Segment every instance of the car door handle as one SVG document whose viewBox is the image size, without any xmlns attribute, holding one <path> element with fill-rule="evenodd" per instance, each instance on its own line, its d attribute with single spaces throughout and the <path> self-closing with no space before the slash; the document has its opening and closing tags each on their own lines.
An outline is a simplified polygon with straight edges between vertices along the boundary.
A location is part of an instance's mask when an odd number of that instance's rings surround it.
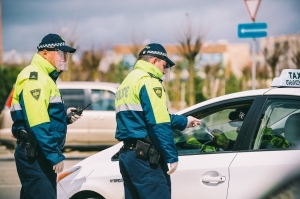
<svg viewBox="0 0 300 199">
<path fill-rule="evenodd" d="M 225 176 L 213 176 L 205 175 L 207 176 L 203 176 L 202 181 L 208 183 L 218 183 L 223 182 L 227 179 L 226 178 Z"/>
</svg>

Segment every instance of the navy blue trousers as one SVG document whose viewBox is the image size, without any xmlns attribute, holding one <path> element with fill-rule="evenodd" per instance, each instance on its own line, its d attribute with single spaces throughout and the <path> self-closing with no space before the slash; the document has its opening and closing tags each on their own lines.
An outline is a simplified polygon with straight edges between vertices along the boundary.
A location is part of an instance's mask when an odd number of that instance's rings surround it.
<svg viewBox="0 0 300 199">
<path fill-rule="evenodd" d="M 33 158 L 28 158 L 30 157 L 25 156 L 23 149 L 18 145 L 14 153 L 15 159 L 18 175 L 22 185 L 20 193 L 20 199 L 56 199 L 57 197 L 56 184 L 57 174 L 53 171 L 53 167 L 49 161 L 45 158 L 41 151 L 39 151 L 39 155 Z"/>
<path fill-rule="evenodd" d="M 135 151 L 126 150 L 120 152 L 119 161 L 119 165 L 123 180 L 124 186 L 125 195 L 125 199 L 171 199 L 171 182 L 170 177 L 167 173 L 168 167 L 166 163 L 162 163 L 156 167 L 150 165 L 149 161 L 141 159 L 135 157 Z"/>
</svg>

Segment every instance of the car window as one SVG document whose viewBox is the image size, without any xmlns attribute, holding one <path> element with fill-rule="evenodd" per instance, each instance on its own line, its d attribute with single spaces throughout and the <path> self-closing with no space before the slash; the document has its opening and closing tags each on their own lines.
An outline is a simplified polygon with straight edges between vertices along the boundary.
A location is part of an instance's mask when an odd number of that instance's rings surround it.
<svg viewBox="0 0 300 199">
<path fill-rule="evenodd" d="M 255 137 L 252 141 L 254 150 L 265 149 L 273 150 L 280 149 L 292 148 L 296 148 L 300 146 L 300 102 L 297 100 L 281 100 L 269 100 L 265 106 L 263 110 L 258 130 Z"/>
<path fill-rule="evenodd" d="M 115 109 L 115 105 L 114 101 L 115 95 L 113 92 L 106 90 L 92 89 L 91 94 L 91 106 L 92 110 L 97 110 L 114 111 Z"/>
<path fill-rule="evenodd" d="M 174 136 L 174 140 L 176 144 L 177 150 L 179 155 L 190 154 L 195 154 L 211 152 L 216 152 L 231 151 L 234 145 L 246 114 L 250 108 L 251 104 L 247 103 L 247 104 L 224 105 L 221 107 L 213 108 L 209 108 L 209 110 L 202 110 L 194 115 L 199 119 L 201 119 L 202 124 L 203 125 L 185 129 L 184 131 L 174 130 L 173 132 Z M 221 142 L 212 141 L 212 138 L 207 131 L 212 131 L 217 137 Z M 206 113 L 203 116 L 202 112 Z M 227 145 L 224 144 L 226 141 Z"/>
<path fill-rule="evenodd" d="M 70 107 L 74 107 L 76 108 L 80 106 L 83 107 L 85 102 L 85 100 L 84 89 L 60 89 L 61 94 L 66 108 Z"/>
</svg>

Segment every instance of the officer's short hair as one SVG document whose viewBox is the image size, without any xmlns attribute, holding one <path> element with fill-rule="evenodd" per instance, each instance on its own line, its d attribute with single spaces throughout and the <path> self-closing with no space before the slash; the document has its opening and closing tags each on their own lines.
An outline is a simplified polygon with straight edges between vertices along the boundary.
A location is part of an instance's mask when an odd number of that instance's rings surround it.
<svg viewBox="0 0 300 199">
<path fill-rule="evenodd" d="M 143 60 L 149 62 L 150 60 L 150 59 L 154 58 L 154 56 L 148 55 L 140 55 L 138 58 L 138 60 Z"/>
</svg>

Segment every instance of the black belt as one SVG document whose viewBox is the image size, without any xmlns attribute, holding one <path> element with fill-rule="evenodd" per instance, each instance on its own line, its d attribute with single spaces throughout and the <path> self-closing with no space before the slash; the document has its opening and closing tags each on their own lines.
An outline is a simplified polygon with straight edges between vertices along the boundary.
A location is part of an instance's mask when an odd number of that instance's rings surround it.
<svg viewBox="0 0 300 199">
<path fill-rule="evenodd" d="M 122 148 L 125 150 L 136 150 L 136 144 L 124 144 Z"/>
<path fill-rule="evenodd" d="M 136 144 L 138 140 L 140 140 L 144 142 L 145 142 L 143 138 L 139 139 L 132 139 L 124 140 L 123 142 L 124 144 L 122 148 L 126 150 L 135 150 L 136 148 Z"/>
</svg>

